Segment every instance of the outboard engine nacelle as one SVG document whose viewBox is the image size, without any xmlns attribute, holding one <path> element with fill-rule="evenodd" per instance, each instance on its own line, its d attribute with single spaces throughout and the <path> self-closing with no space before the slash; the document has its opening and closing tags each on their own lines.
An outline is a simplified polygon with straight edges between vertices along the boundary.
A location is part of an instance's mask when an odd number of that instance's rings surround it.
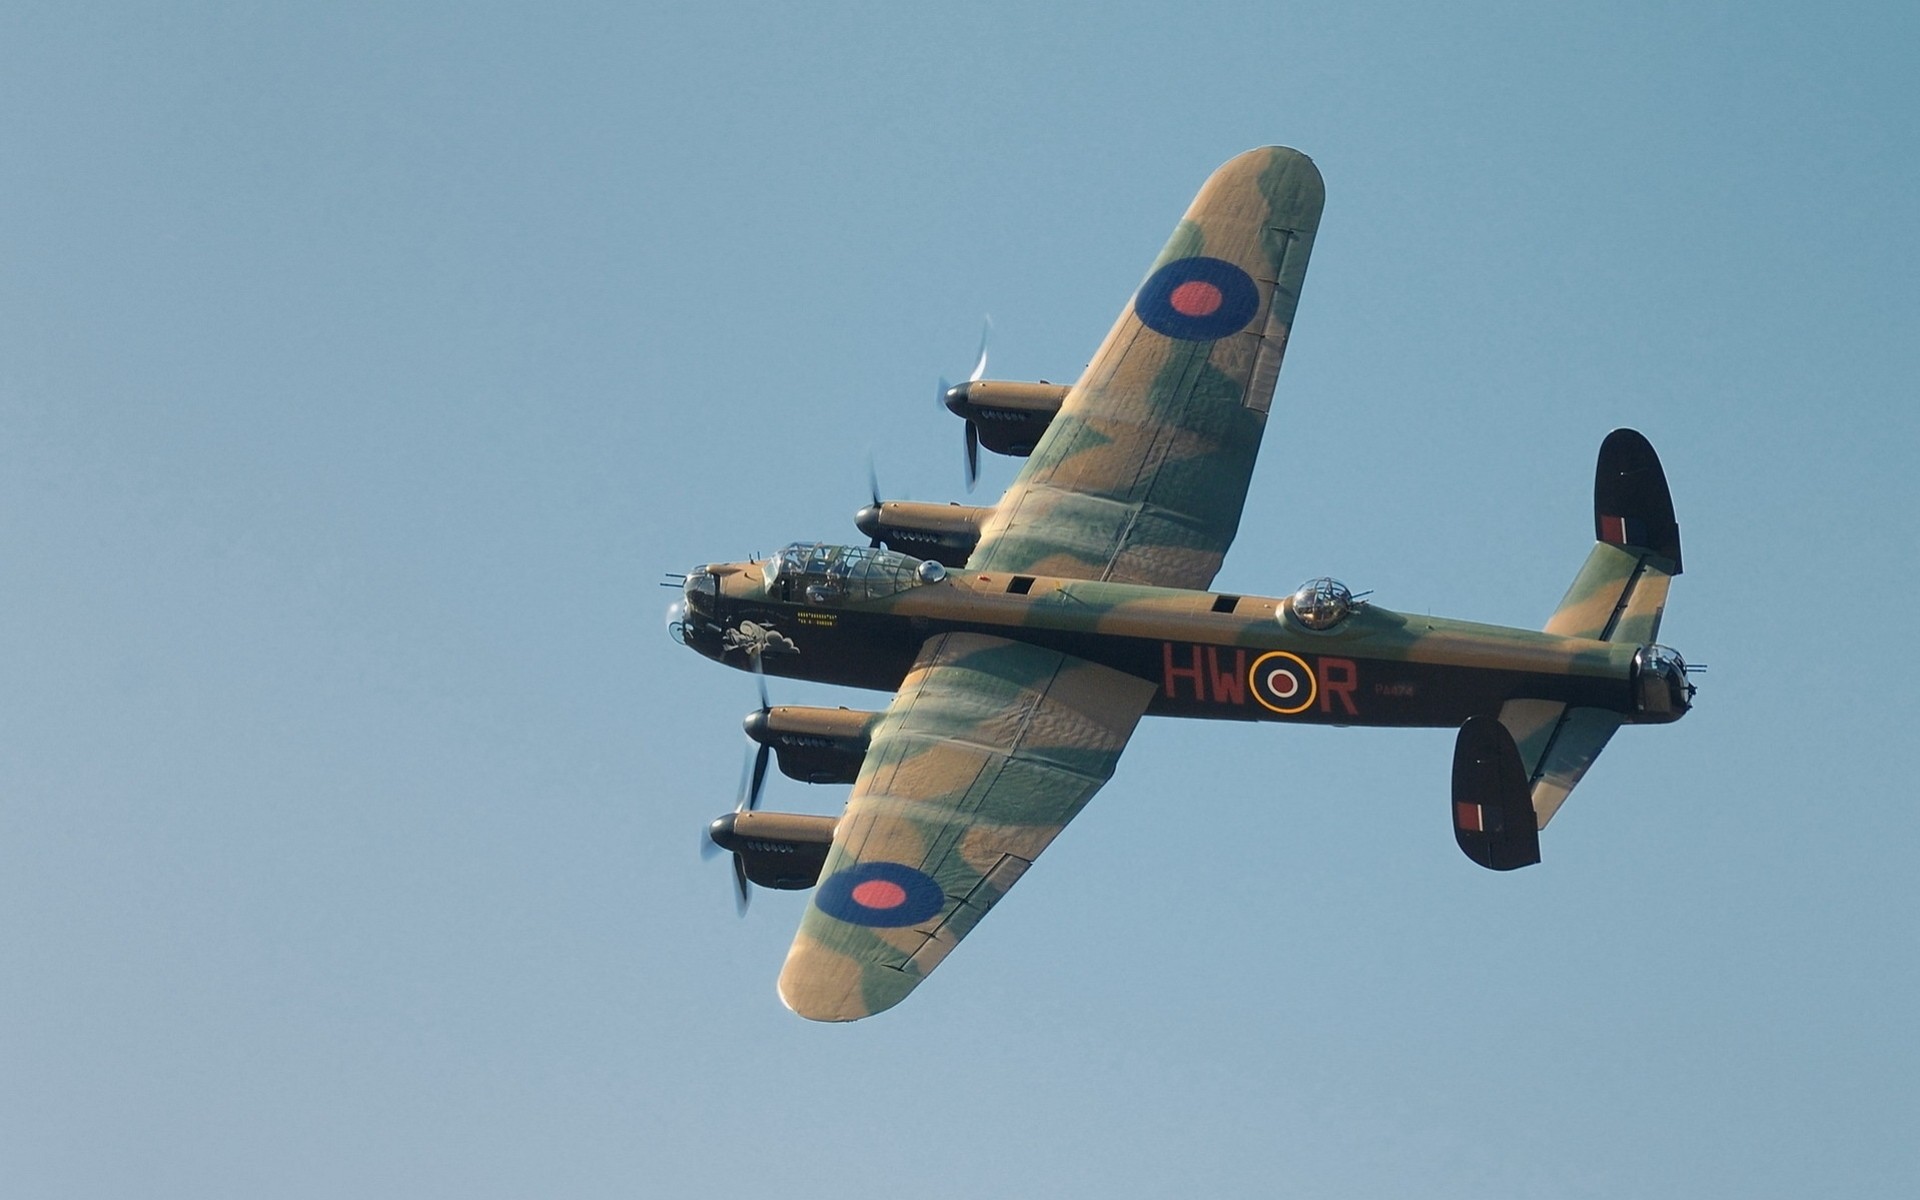
<svg viewBox="0 0 1920 1200">
<path fill-rule="evenodd" d="M 980 445 L 998 454 L 1022 457 L 1030 455 L 1071 389 L 1066 385 L 981 379 L 962 383 L 947 390 L 942 399 L 948 409 L 975 427 Z"/>
<path fill-rule="evenodd" d="M 771 889 L 798 890 L 815 886 L 830 850 L 837 819 L 833 817 L 758 811 L 739 811 L 722 816 L 711 823 L 707 834 L 714 845 L 737 856 L 741 873 L 754 884 Z"/>
<path fill-rule="evenodd" d="M 1686 664 L 1678 652 L 1657 644 L 1643 645 L 1635 654 L 1631 676 L 1635 711 L 1640 721 L 1648 723 L 1664 723 L 1677 720 L 1689 710 L 1696 688 L 1688 681 Z"/>
</svg>

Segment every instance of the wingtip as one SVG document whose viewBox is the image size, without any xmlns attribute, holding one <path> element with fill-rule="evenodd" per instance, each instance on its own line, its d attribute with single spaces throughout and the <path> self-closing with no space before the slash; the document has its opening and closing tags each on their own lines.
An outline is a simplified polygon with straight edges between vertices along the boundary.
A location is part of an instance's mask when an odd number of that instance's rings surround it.
<svg viewBox="0 0 1920 1200">
<path fill-rule="evenodd" d="M 782 1003 L 797 1015 L 812 1021 L 833 1023 L 859 1020 L 877 1011 L 868 1001 L 865 992 L 865 969 L 857 960 L 829 949 L 802 932 L 793 943 L 777 984 L 777 992 Z"/>
</svg>

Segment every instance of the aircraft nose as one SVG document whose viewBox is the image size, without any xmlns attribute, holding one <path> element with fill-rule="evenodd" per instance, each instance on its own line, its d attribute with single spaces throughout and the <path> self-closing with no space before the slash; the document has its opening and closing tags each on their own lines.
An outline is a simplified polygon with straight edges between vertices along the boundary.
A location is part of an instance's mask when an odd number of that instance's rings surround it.
<svg viewBox="0 0 1920 1200">
<path fill-rule="evenodd" d="M 874 503 L 863 507 L 856 512 L 854 519 L 855 526 L 863 534 L 874 540 L 876 545 L 882 529 L 882 512 L 880 504 Z"/>
</svg>

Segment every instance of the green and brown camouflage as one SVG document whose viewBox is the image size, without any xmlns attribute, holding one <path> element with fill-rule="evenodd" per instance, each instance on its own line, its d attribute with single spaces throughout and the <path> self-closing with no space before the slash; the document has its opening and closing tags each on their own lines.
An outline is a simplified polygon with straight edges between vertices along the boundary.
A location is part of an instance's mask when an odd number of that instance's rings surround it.
<svg viewBox="0 0 1920 1200">
<path fill-rule="evenodd" d="M 1245 322 L 1216 339 L 1167 336 L 1147 325 L 1138 302 L 1124 310 L 984 528 L 969 566 L 978 571 L 1076 577 L 1203 588 L 1211 583 L 1237 528 L 1324 202 L 1323 181 L 1310 159 L 1294 150 L 1270 146 L 1232 158 L 1209 179 L 1147 274 L 1149 286 L 1162 269 L 1183 262 L 1231 264 L 1213 276 L 1191 280 L 1198 307 L 1232 300 L 1205 290 L 1228 291 L 1240 280 L 1250 280 L 1255 294 Z M 1177 290 L 1161 312 L 1181 316 Z"/>
<path fill-rule="evenodd" d="M 1678 528 L 1659 461 L 1640 434 L 1618 429 L 1603 443 L 1595 476 L 1595 549 L 1545 630 L 1531 631 L 1392 611 L 1321 578 L 1282 598 L 1207 591 L 1237 527 L 1321 210 L 1324 191 L 1313 163 L 1294 151 L 1267 147 L 1230 160 L 1207 183 L 1086 371 L 1059 403 L 1036 391 L 1017 419 L 1044 431 L 1011 488 L 992 509 L 875 504 L 858 516 L 874 547 L 795 543 L 768 560 L 708 565 L 688 574 L 674 635 L 699 653 L 744 670 L 895 693 L 886 712 L 762 707 L 747 729 L 795 778 L 854 780 L 847 812 L 837 820 L 740 812 L 715 823 L 713 841 L 736 852 L 736 869 L 781 887 L 817 883 L 780 982 L 781 997 L 803 1017 L 851 1021 L 896 1004 L 975 926 L 1108 777 L 1141 715 L 1372 726 L 1458 726 L 1452 802 L 1458 844 L 1478 864 L 1503 871 L 1538 862 L 1538 832 L 1621 724 L 1671 722 L 1686 712 L 1693 692 L 1678 654 L 1652 644 L 1680 558 Z M 920 534 L 925 558 L 877 547 Z"/>
<path fill-rule="evenodd" d="M 1028 644 L 974 633 L 951 633 L 929 639 L 882 720 L 823 869 L 822 879 L 847 878 L 860 863 L 904 864 L 933 885 L 923 918 L 906 925 L 843 919 L 861 887 L 903 887 L 883 875 L 855 885 L 836 911 L 833 902 L 809 906 L 779 982 L 782 999 L 799 1014 L 822 1020 L 852 1020 L 897 1004 L 978 922 L 1109 777 L 1152 688 L 1146 681 Z"/>
</svg>

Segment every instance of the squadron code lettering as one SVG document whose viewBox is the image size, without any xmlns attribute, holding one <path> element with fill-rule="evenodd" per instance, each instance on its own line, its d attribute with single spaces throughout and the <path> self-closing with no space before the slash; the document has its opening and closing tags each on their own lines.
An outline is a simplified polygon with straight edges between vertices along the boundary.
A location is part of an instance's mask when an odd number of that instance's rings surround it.
<svg viewBox="0 0 1920 1200">
<path fill-rule="evenodd" d="M 1249 687 L 1257 686 L 1251 678 L 1248 648 L 1196 644 L 1178 645 L 1168 641 L 1163 644 L 1163 693 L 1170 699 L 1181 700 L 1183 691 L 1194 702 L 1244 706 L 1249 702 Z M 1313 682 L 1317 696 L 1314 705 L 1320 713 L 1359 716 L 1353 696 L 1359 685 L 1357 663 L 1346 658 L 1318 657 L 1312 660 Z"/>
</svg>

